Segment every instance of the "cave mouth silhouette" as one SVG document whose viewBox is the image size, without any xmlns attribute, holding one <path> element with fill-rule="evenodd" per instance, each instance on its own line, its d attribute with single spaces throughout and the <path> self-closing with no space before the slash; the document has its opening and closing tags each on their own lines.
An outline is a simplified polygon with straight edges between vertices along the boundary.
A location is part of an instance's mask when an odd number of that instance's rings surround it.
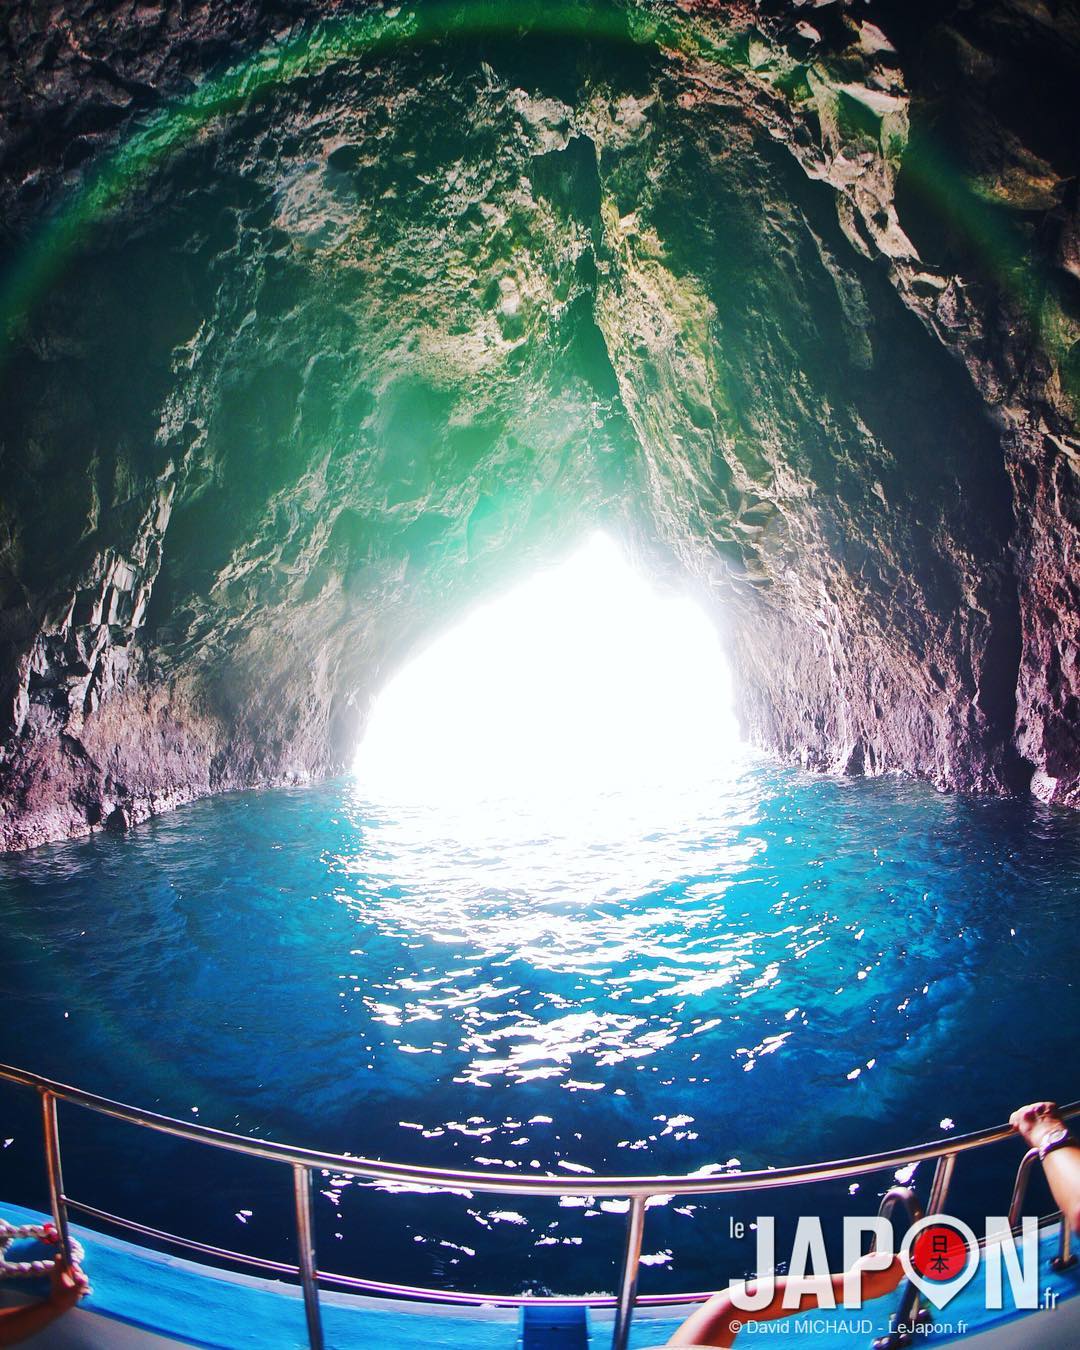
<svg viewBox="0 0 1080 1350">
<path fill-rule="evenodd" d="M 680 786 L 711 778 L 741 752 L 728 665 L 717 624 L 691 595 L 659 586 L 637 570 L 612 537 L 597 531 L 564 558 L 469 612 L 394 674 L 376 696 L 354 765 L 359 786 L 368 795 L 426 803 L 491 797 L 552 800 L 645 787 Z"/>
</svg>

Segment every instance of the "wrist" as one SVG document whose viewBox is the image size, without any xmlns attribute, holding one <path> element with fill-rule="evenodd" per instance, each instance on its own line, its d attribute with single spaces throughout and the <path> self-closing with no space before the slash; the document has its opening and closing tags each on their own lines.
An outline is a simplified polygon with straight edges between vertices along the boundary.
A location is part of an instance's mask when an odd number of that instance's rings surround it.
<svg viewBox="0 0 1080 1350">
<path fill-rule="evenodd" d="M 1030 1148 L 1040 1148 L 1048 1139 L 1066 1129 L 1064 1122 L 1055 1115 L 1047 1115 L 1039 1118 L 1032 1126 L 1025 1136 Z"/>
<path fill-rule="evenodd" d="M 1059 1149 L 1077 1147 L 1077 1142 L 1068 1131 L 1067 1127 L 1063 1125 L 1060 1129 L 1043 1137 L 1039 1147 L 1039 1159 L 1044 1165 L 1049 1155 Z"/>
</svg>

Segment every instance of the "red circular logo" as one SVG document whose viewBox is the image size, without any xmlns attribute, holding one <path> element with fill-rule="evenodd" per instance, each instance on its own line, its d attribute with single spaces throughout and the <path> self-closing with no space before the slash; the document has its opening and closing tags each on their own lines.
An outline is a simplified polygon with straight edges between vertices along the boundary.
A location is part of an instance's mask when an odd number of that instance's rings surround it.
<svg viewBox="0 0 1080 1350">
<path fill-rule="evenodd" d="M 911 1265 L 920 1277 L 932 1282 L 948 1282 L 962 1275 L 966 1267 L 968 1256 L 967 1242 L 959 1231 L 947 1223 L 938 1223 L 928 1226 L 919 1232 L 911 1246 L 909 1257 Z"/>
</svg>

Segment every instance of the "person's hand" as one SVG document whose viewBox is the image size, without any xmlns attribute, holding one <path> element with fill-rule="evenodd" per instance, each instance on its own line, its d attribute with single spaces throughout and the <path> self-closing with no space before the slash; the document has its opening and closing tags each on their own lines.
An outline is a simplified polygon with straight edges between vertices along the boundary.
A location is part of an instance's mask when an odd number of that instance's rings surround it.
<svg viewBox="0 0 1080 1350">
<path fill-rule="evenodd" d="M 1031 1148 L 1038 1148 L 1049 1135 L 1065 1127 L 1058 1114 L 1057 1104 L 1049 1101 L 1041 1101 L 1024 1106 L 1013 1112 L 1010 1118 L 1010 1123 Z"/>
<path fill-rule="evenodd" d="M 78 1265 L 64 1266 L 59 1263 L 54 1264 L 50 1277 L 51 1283 L 49 1303 L 60 1311 L 66 1311 L 75 1306 L 88 1290 L 88 1280 Z"/>
<path fill-rule="evenodd" d="M 872 1300 L 894 1291 L 905 1277 L 905 1273 L 899 1254 L 893 1255 L 889 1265 L 883 1269 L 877 1268 L 877 1257 L 872 1254 L 863 1257 L 854 1265 L 853 1270 L 860 1271 L 862 1295 L 864 1301 Z"/>
</svg>

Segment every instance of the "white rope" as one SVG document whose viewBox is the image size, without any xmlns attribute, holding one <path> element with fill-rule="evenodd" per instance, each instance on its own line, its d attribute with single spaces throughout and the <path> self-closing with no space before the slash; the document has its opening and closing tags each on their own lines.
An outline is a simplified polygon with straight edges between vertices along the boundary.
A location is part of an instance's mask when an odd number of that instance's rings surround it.
<svg viewBox="0 0 1080 1350">
<path fill-rule="evenodd" d="M 59 1236 L 53 1224 L 35 1225 L 12 1225 L 0 1219 L 0 1279 L 48 1275 L 63 1257 L 59 1249 Z M 57 1245 L 56 1255 L 48 1259 L 38 1259 L 27 1261 L 12 1261 L 7 1259 L 7 1252 L 10 1244 L 18 1239 L 37 1240 L 51 1246 Z M 70 1242 L 72 1262 L 80 1263 L 84 1256 L 83 1247 L 73 1238 Z"/>
</svg>

